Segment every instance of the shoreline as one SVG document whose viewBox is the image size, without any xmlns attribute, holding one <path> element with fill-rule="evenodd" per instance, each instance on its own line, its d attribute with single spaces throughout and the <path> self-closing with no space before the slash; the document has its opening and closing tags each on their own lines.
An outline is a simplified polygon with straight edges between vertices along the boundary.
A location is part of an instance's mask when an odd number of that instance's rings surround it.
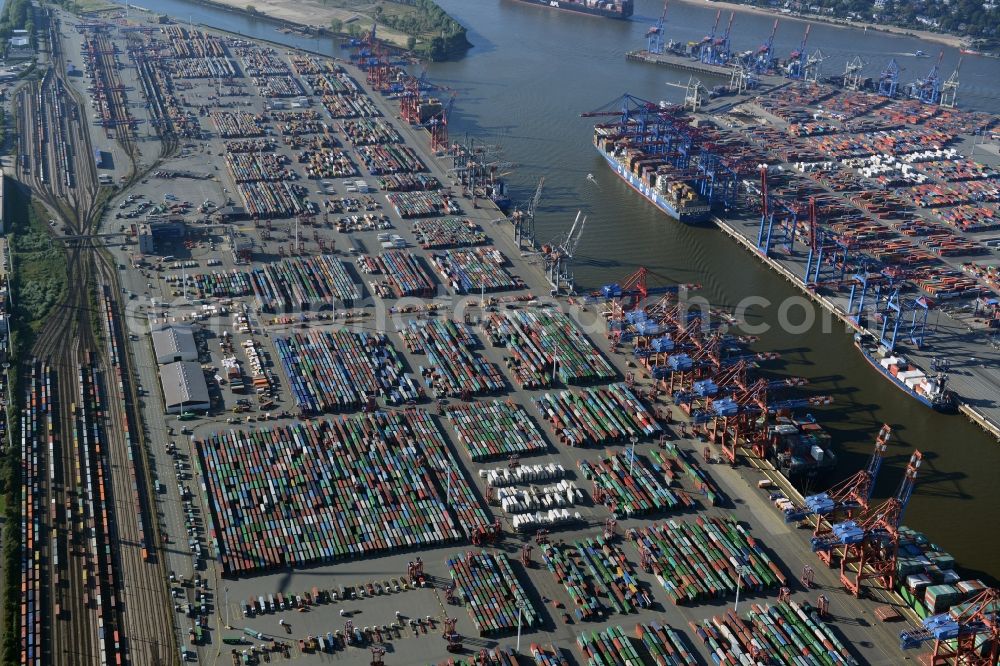
<svg viewBox="0 0 1000 666">
<path fill-rule="evenodd" d="M 302 4 L 285 0 L 257 0 L 251 5 L 256 8 L 253 12 L 246 10 L 249 5 L 235 0 L 184 0 L 194 4 L 206 6 L 259 20 L 275 23 L 285 27 L 307 31 L 311 37 L 326 36 L 333 38 L 349 38 L 348 34 L 335 32 L 329 26 L 334 19 L 341 20 L 344 25 L 355 22 L 371 22 L 368 16 L 354 11 L 311 4 Z M 400 48 L 405 48 L 408 35 L 384 26 L 379 26 L 378 31 L 380 39 Z"/>
<path fill-rule="evenodd" d="M 819 23 L 841 28 L 880 32 L 893 35 L 911 37 L 958 49 L 968 47 L 970 39 L 949 33 L 940 33 L 881 24 L 872 24 L 846 19 L 831 18 L 808 14 L 786 14 L 782 12 L 725 0 L 677 0 L 683 4 L 714 7 L 771 17 L 811 23 Z"/>
</svg>

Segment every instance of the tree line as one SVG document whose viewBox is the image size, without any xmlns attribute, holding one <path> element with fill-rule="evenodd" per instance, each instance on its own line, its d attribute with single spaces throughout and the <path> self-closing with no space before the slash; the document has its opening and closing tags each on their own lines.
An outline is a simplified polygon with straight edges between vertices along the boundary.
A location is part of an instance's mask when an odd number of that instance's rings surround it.
<svg viewBox="0 0 1000 666">
<path fill-rule="evenodd" d="M 29 0 L 7 0 L 2 12 L 0 12 L 0 38 L 5 42 L 12 36 L 14 30 L 27 30 L 32 47 L 36 46 L 34 14 Z"/>
<path fill-rule="evenodd" d="M 880 8 L 871 0 L 813 0 L 778 2 L 771 0 L 740 0 L 745 4 L 775 9 L 782 8 L 846 19 L 852 18 L 899 27 L 944 32 L 966 37 L 996 45 L 1000 39 L 1000 5 L 980 0 L 950 0 L 946 2 L 939 0 L 886 0 Z"/>
</svg>

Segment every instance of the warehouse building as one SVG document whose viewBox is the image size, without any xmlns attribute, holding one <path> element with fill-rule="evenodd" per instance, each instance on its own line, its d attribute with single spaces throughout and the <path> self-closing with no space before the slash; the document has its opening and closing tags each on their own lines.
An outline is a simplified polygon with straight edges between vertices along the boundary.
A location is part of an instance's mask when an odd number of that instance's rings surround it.
<svg viewBox="0 0 1000 666">
<path fill-rule="evenodd" d="M 160 378 L 163 392 L 166 414 L 177 414 L 188 411 L 198 411 L 210 409 L 210 401 L 207 383 L 201 366 L 195 362 L 180 361 L 161 366 L 160 371 Z"/>
<path fill-rule="evenodd" d="M 157 363 L 162 364 L 184 361 L 197 361 L 199 357 L 197 345 L 195 341 L 192 327 L 183 325 L 171 325 L 152 332 L 153 345 Z"/>
</svg>

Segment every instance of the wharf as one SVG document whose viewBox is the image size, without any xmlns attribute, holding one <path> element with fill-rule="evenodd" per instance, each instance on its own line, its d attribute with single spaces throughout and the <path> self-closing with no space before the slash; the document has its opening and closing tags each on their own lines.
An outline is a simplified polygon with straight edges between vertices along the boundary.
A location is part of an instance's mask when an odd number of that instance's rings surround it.
<svg viewBox="0 0 1000 666">
<path fill-rule="evenodd" d="M 212 552 L 209 513 L 204 503 L 191 439 L 206 439 L 226 429 L 287 426 L 293 419 L 268 415 L 268 424 L 257 424 L 265 415 L 233 416 L 240 395 L 229 387 L 212 385 L 216 405 L 207 416 L 181 422 L 163 416 L 157 362 L 146 335 L 135 335 L 132 347 L 141 384 L 150 391 L 143 403 L 151 441 L 156 442 L 151 465 L 158 478 L 168 480 L 159 497 L 165 531 L 172 539 L 163 551 L 163 567 L 186 579 L 196 573 L 211 581 L 211 643 L 192 646 L 204 663 L 228 662 L 228 647 L 221 646 L 224 626 L 248 627 L 274 639 L 291 642 L 343 628 L 346 613 L 358 627 L 393 623 L 396 612 L 408 617 L 457 618 L 457 628 L 470 652 L 499 645 L 513 648 L 514 638 L 479 638 L 465 608 L 446 604 L 442 590 L 448 582 L 447 560 L 474 547 L 464 543 L 349 560 L 330 565 L 280 569 L 246 577 L 222 579 L 217 559 L 192 557 L 185 547 L 193 531 Z M 149 317 L 161 321 L 185 321 L 201 314 L 203 306 L 229 300 L 230 311 L 201 323 L 211 334 L 202 340 L 206 368 L 227 354 L 224 343 L 249 360 L 245 345 L 251 341 L 275 362 L 272 373 L 280 376 L 276 411 L 295 409 L 287 378 L 278 364 L 275 339 L 296 330 L 330 331 L 335 324 L 317 318 L 275 317 L 256 311 L 248 297 L 190 302 L 178 287 L 193 269 L 179 266 L 181 261 L 214 267 L 204 272 L 239 270 L 220 236 L 192 221 L 187 244 L 165 245 L 160 254 L 173 254 L 179 263 L 157 270 L 132 267 L 132 247 L 111 247 L 120 267 L 121 288 L 137 298 L 125 301 L 130 331 L 145 334 Z M 835 572 L 821 567 L 809 547 L 809 531 L 786 524 L 757 482 L 777 474 L 762 464 L 760 469 L 705 466 L 724 497 L 736 499 L 731 505 L 658 513 L 653 519 L 734 518 L 748 527 L 792 582 L 805 565 L 814 566 L 819 589 L 807 590 L 793 582 L 793 600 L 815 602 L 820 592 L 830 597 L 834 630 L 851 646 L 860 663 L 889 666 L 904 660 L 898 645 L 898 625 L 881 626 L 874 613 L 879 602 L 900 606 L 899 600 L 876 592 L 877 600 L 856 600 L 841 589 Z M 591 623 L 563 624 L 560 611 L 542 599 L 571 604 L 563 587 L 539 564 L 540 554 L 536 548 L 533 567 L 512 566 L 540 613 L 542 626 L 524 632 L 522 654 L 530 643 L 554 644 L 581 664 L 574 642 L 581 630 L 662 621 L 684 633 L 690 648 L 709 664 L 711 657 L 688 628 L 688 622 L 701 622 L 723 611 L 732 600 L 720 598 L 696 606 L 676 606 L 667 601 L 653 576 L 641 573 L 636 577 L 657 602 L 652 608 Z M 243 618 L 240 601 L 280 591 L 287 594 L 401 577 L 418 554 L 434 587 L 311 607 L 311 613 L 264 614 Z M 514 296 L 547 295 L 548 286 L 534 254 L 522 254 L 513 241 L 513 230 L 489 201 L 458 199 L 464 216 L 476 223 L 509 260 L 508 270 L 526 283 Z M 500 396 L 481 400 L 511 400 L 535 419 L 549 444 L 546 454 L 524 459 L 523 464 L 562 464 L 581 488 L 592 487 L 576 473 L 578 461 L 592 462 L 608 455 L 603 447 L 571 447 L 559 444 L 551 427 L 541 421 L 532 402 L 545 390 L 520 389 L 514 383 Z M 428 363 L 425 356 L 406 351 L 398 330 L 426 313 L 400 314 L 398 307 L 427 302 L 414 299 L 373 299 L 364 307 L 358 330 L 385 332 L 411 372 Z M 152 178 L 117 193 L 112 203 L 120 205 L 130 193 L 141 193 L 152 201 L 166 200 L 167 193 L 197 203 L 208 199 L 222 203 L 235 188 L 223 170 L 216 179 L 185 182 Z M 439 631 L 412 634 L 408 631 L 388 642 L 387 664 L 402 666 L 445 662 L 449 657 Z M 393 102 L 369 91 L 370 99 L 442 183 L 456 185 L 449 173 L 452 160 L 432 155 L 425 131 L 402 123 Z M 557 300 L 621 377 L 632 370 L 627 357 L 612 351 L 600 313 Z M 476 295 L 456 298 L 442 290 L 432 302 L 443 312 L 468 312 L 483 346 L 476 353 L 499 369 L 509 357 L 509 349 L 490 346 L 478 322 L 485 318 Z M 291 222 L 279 220 L 270 228 L 242 226 L 237 231 L 255 239 L 255 267 L 276 262 L 293 237 Z M 167 159 L 157 168 L 207 171 L 224 148 L 217 135 L 203 141 L 181 141 L 178 155 Z M 336 238 L 333 253 L 346 260 L 345 247 L 379 248 L 376 229 L 337 234 L 318 225 L 302 236 L 307 254 L 321 254 L 320 238 Z M 475 492 L 485 496 L 485 485 L 478 473 L 485 467 L 470 462 L 444 418 L 432 416 Z M 602 505 L 582 504 L 583 526 L 572 531 L 555 531 L 554 538 L 570 541 L 601 535 L 608 512 Z M 411 223 L 390 211 L 384 191 L 371 194 L 413 253 L 427 259 Z M 315 664 L 346 656 L 352 664 L 368 657 L 365 649 L 332 655 L 306 652 L 293 645 L 293 656 Z M 197 517 L 189 533 L 179 485 L 193 488 Z M 497 549 L 516 559 L 524 539 L 508 532 Z M 678 446 L 698 459 L 704 443 L 684 438 L 667 426 Z M 777 593 L 743 593 L 741 603 L 774 603 Z M 254 112 L 263 112 L 264 99 L 244 93 L 238 101 Z M 617 531 L 648 525 L 650 520 L 621 519 Z M 178 613 L 175 627 L 182 636 L 191 622 Z M 654 447 L 646 436 L 636 448 L 645 457 Z M 363 86 L 364 74 L 347 64 L 347 72 Z M 621 544 L 631 563 L 639 560 L 633 547 Z M 184 83 L 192 88 L 212 89 L 212 83 Z M 656 406 L 680 414 L 661 398 Z M 638 378 L 639 390 L 648 391 L 649 380 Z M 622 445 L 608 444 L 610 453 L 622 452 Z M 106 228 L 119 227 L 117 220 L 105 219 Z M 510 303 L 510 307 L 530 311 L 532 306 Z M 161 444 L 174 444 L 180 453 L 174 454 Z M 372 174 L 363 171 L 359 177 L 374 182 Z M 433 409 L 431 402 L 417 408 Z"/>
<path fill-rule="evenodd" d="M 965 339 L 966 326 L 944 314 L 935 323 L 935 339 L 940 338 L 943 342 L 930 347 L 935 353 L 912 349 L 907 350 L 906 357 L 918 367 L 929 368 L 934 357 L 943 356 L 955 359 L 949 381 L 951 388 L 959 394 L 960 412 L 1000 441 L 1000 404 L 980 399 L 969 399 L 968 396 L 1000 396 L 1000 374 L 997 369 L 1000 357 L 995 350 Z M 778 258 L 764 255 L 756 248 L 754 237 L 759 227 L 759 220 L 727 219 L 713 216 L 712 220 L 720 229 L 818 304 L 837 317 L 849 329 L 859 332 L 864 330 L 846 315 L 847 299 L 838 295 L 826 295 L 809 288 L 798 275 L 804 273 L 805 255 Z"/>
<path fill-rule="evenodd" d="M 625 58 L 630 61 L 657 65 L 692 73 L 730 80 L 734 70 L 730 67 L 700 62 L 696 59 L 672 53 L 651 53 L 645 50 L 634 50 L 626 53 Z M 784 77 L 764 74 L 759 76 L 761 86 L 757 91 L 760 95 L 774 88 L 785 85 L 790 81 Z"/>
</svg>

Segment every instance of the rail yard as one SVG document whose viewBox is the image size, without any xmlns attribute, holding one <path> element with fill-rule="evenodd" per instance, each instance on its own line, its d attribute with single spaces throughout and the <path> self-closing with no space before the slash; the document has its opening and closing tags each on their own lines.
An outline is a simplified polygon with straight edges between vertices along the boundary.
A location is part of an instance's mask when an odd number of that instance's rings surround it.
<svg viewBox="0 0 1000 666">
<path fill-rule="evenodd" d="M 966 577 L 948 552 L 901 522 L 923 458 L 893 443 L 889 426 L 876 433 L 870 464 L 823 494 L 802 497 L 791 482 L 804 477 L 826 481 L 836 455 L 821 424 L 826 398 L 795 378 L 761 374 L 778 356 L 724 327 L 731 314 L 685 311 L 684 299 L 697 285 L 650 285 L 643 269 L 591 293 L 566 295 L 576 222 L 560 246 L 524 249 L 523 234 L 492 203 L 484 186 L 460 181 L 447 132 L 447 105 L 428 98 L 419 80 L 377 58 L 338 60 L 193 26 L 120 14 L 84 19 L 53 9 L 46 29 L 51 64 L 42 80 L 22 84 L 13 98 L 22 161 L 18 177 L 53 214 L 52 239 L 66 248 L 71 288 L 26 355 L 21 435 L 23 530 L 20 664 L 328 663 L 383 664 L 897 664 L 916 657 L 937 664 L 955 650 L 995 659 L 1000 643 L 996 591 Z M 724 148 L 711 162 L 715 197 L 760 187 L 762 214 L 728 222 L 734 234 L 757 228 L 762 257 L 806 244 L 816 274 L 869 266 L 830 259 L 840 235 L 857 254 L 921 252 L 925 293 L 959 289 L 965 234 L 993 209 L 993 167 L 945 150 L 988 118 L 869 98 L 870 94 L 796 83 L 744 101 L 695 138 Z M 681 110 L 628 102 L 616 112 L 621 136 L 640 123 L 660 137 L 684 133 Z M 870 491 L 887 456 L 910 460 L 890 499 L 873 501 Z M 889 200 L 871 182 L 912 180 L 912 203 Z M 807 151 L 858 163 L 814 172 Z M 795 108 L 821 104 L 824 118 L 796 116 Z M 782 157 L 757 172 L 764 145 Z M 65 74 L 79 53 L 84 77 Z M 849 283 L 825 278 L 809 282 L 832 289 Z M 847 141 L 836 131 L 849 125 L 861 135 Z M 812 198 L 813 217 L 792 203 Z M 897 220 L 884 212 L 920 207 Z"/>
</svg>

